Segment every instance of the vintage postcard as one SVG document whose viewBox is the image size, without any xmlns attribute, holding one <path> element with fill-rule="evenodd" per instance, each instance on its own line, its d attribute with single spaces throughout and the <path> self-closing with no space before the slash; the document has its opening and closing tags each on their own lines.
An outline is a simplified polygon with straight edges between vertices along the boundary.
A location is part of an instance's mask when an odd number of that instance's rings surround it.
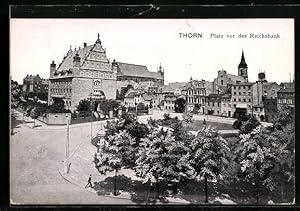
<svg viewBox="0 0 300 211">
<path fill-rule="evenodd" d="M 11 127 L 10 146 L 10 201 L 12 205 L 53 204 L 102 204 L 203 205 L 291 205 L 295 203 L 295 100 L 294 75 L 295 69 L 294 42 L 294 19 L 253 19 L 57 19 L 10 18 Z"/>
</svg>

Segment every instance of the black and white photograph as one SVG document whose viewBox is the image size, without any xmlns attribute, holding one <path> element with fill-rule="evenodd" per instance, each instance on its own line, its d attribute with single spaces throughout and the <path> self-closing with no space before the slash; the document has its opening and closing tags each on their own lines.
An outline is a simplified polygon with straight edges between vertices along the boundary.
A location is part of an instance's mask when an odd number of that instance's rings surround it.
<svg viewBox="0 0 300 211">
<path fill-rule="evenodd" d="M 64 18 L 10 18 L 10 130 L 9 153 L 9 195 L 11 205 L 49 205 L 54 204 L 115 205 L 293 205 L 295 201 L 295 36 L 293 18 L 154 19 Z"/>
</svg>

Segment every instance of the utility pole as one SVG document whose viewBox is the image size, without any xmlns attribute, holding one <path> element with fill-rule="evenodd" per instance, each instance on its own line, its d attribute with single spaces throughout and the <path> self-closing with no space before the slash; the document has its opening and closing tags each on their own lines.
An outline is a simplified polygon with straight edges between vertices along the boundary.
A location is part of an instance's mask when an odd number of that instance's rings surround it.
<svg viewBox="0 0 300 211">
<path fill-rule="evenodd" d="M 66 144 L 66 154 L 65 169 L 65 173 L 67 173 L 68 175 L 69 171 L 69 120 L 67 120 L 67 129 Z"/>
<path fill-rule="evenodd" d="M 90 97 L 90 101 L 91 115 L 91 128 L 90 132 L 91 140 L 92 142 L 92 124 L 93 120 L 92 122 L 93 116 L 93 109 L 91 108 L 92 106 L 92 94 L 94 93 L 91 93 Z"/>
</svg>

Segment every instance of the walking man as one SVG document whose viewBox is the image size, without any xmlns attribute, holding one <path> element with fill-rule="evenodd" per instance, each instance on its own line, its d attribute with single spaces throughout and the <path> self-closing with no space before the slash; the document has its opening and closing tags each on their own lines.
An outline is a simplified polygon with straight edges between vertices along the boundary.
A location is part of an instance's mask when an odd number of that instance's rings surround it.
<svg viewBox="0 0 300 211">
<path fill-rule="evenodd" d="M 86 184 L 85 188 L 91 187 L 92 189 L 93 186 L 91 180 L 92 175 L 90 173 L 90 177 L 89 175 L 87 186 Z"/>
</svg>

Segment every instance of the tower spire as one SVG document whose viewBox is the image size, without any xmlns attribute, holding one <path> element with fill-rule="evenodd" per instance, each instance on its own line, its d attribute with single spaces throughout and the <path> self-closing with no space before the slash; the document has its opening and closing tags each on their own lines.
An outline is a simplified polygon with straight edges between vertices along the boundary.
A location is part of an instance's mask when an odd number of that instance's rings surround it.
<svg viewBox="0 0 300 211">
<path fill-rule="evenodd" d="M 96 43 L 100 43 L 101 44 L 99 32 L 97 38 Z"/>
<path fill-rule="evenodd" d="M 247 67 L 247 65 L 245 59 L 244 52 L 242 48 L 242 53 L 241 60 L 239 66 L 240 67 Z"/>
<path fill-rule="evenodd" d="M 241 60 L 238 66 L 238 75 L 241 76 L 243 76 L 248 82 L 248 77 L 247 68 L 248 70 L 247 62 L 246 64 L 243 48 L 242 51 Z"/>
</svg>

